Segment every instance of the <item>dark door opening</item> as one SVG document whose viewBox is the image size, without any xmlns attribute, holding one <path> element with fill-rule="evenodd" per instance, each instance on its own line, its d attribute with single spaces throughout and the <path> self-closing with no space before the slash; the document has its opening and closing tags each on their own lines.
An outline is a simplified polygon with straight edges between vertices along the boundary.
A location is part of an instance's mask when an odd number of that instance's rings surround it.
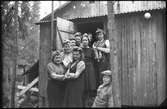
<svg viewBox="0 0 167 109">
<path fill-rule="evenodd" d="M 103 22 L 91 22 L 89 23 L 85 23 L 77 24 L 77 31 L 81 32 L 82 34 L 87 33 L 91 33 L 93 37 L 93 41 L 97 40 L 95 32 L 96 32 L 97 28 L 104 29 L 104 25 Z"/>
</svg>

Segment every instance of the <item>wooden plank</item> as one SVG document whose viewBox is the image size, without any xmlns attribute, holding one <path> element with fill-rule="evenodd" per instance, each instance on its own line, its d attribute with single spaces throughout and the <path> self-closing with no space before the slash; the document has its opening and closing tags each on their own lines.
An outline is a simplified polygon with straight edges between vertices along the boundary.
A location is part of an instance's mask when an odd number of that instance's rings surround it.
<svg viewBox="0 0 167 109">
<path fill-rule="evenodd" d="M 138 57 L 137 55 L 138 59 L 137 62 L 138 60 L 137 67 L 137 104 L 140 105 L 142 104 L 141 99 L 142 95 L 140 94 L 142 94 L 142 90 L 141 85 L 142 85 L 140 81 L 141 81 L 141 73 L 142 75 L 141 70 L 142 66 L 141 65 L 141 60 L 142 56 L 141 51 L 141 31 L 142 27 L 141 29 L 141 23 L 139 15 L 138 15 L 137 19 L 138 25 L 137 26 L 137 30 L 138 30 L 140 31 L 135 31 L 139 33 L 135 35 L 139 35 L 137 37 L 137 46 L 138 50 L 137 48 L 138 52 L 137 50 Z"/>
<path fill-rule="evenodd" d="M 145 99 L 147 95 L 146 90 L 146 74 L 147 72 L 146 71 L 147 67 L 146 69 L 147 62 L 146 49 L 147 51 L 146 46 L 146 42 L 147 44 L 146 39 L 146 31 L 147 27 L 146 29 L 145 19 L 140 19 L 142 20 L 142 24 L 141 29 L 142 30 L 141 33 L 142 33 L 141 36 L 141 48 L 142 46 L 141 51 L 142 54 L 141 57 L 142 55 L 141 60 L 141 67 L 142 65 L 141 74 L 141 82 L 142 86 L 139 88 L 142 88 L 141 92 L 142 91 L 141 99 L 140 99 L 142 102 L 141 106 L 144 106 L 146 102 Z"/>
<path fill-rule="evenodd" d="M 126 29 L 127 27 L 126 32 L 126 39 L 127 43 L 126 41 L 127 47 L 127 90 L 128 88 L 127 93 L 128 97 L 127 101 L 128 99 L 128 104 L 126 105 L 131 105 L 131 95 L 132 91 L 131 93 L 131 88 L 130 77 L 131 79 L 130 74 L 131 76 L 130 71 L 130 67 L 131 55 L 130 51 L 131 53 L 130 47 L 131 43 L 130 45 L 130 39 L 131 41 L 130 37 L 130 33 L 131 25 L 130 24 L 131 20 L 129 19 L 131 19 L 130 15 L 127 15 L 127 25 Z"/>
<path fill-rule="evenodd" d="M 149 19 L 148 24 L 148 37 L 147 35 L 148 39 L 147 37 L 148 42 L 146 43 L 148 43 L 147 47 L 148 51 L 147 49 L 148 55 L 148 63 L 149 63 L 148 67 L 148 71 L 147 75 L 148 73 L 147 78 L 147 98 L 146 101 L 147 99 L 147 104 L 148 106 L 152 106 L 153 105 L 151 95 L 150 97 L 150 93 L 152 89 L 151 85 L 152 75 L 152 61 L 151 63 L 152 53 L 153 53 L 151 43 L 152 45 L 152 36 L 151 32 L 152 34 L 151 27 L 152 19 Z"/>
<path fill-rule="evenodd" d="M 149 86 L 149 75 L 150 77 L 149 72 L 149 41 L 150 43 L 149 36 L 150 35 L 149 28 L 149 24 L 150 20 L 145 20 L 145 28 L 146 26 L 145 33 L 145 41 L 146 55 L 146 67 L 145 76 L 146 74 L 145 79 L 145 86 L 146 84 L 145 89 L 145 96 L 144 101 L 145 99 L 145 104 L 143 105 L 148 106 L 149 106 L 150 100 L 148 100 L 149 88 L 150 84 Z"/>
<path fill-rule="evenodd" d="M 136 28 L 138 21 L 137 23 L 137 19 L 135 15 L 134 14 L 132 21 L 132 33 L 133 45 L 132 49 L 133 61 L 134 66 L 133 73 L 133 100 L 132 98 L 133 102 L 133 106 L 136 106 L 137 104 L 137 90 L 136 92 L 137 88 L 137 50 L 136 43 L 137 45 L 136 40 L 138 36 L 137 33 L 140 33 L 135 31 L 137 30 L 140 31 Z"/>
<path fill-rule="evenodd" d="M 126 59 L 125 54 L 125 34 L 124 36 L 125 32 L 125 17 L 124 19 L 125 15 L 122 15 L 122 28 L 123 26 L 122 37 L 121 35 L 122 39 L 122 105 L 125 105 L 126 103 L 126 96 L 125 89 L 126 91 L 125 77 L 125 72 L 126 74 L 125 69 L 125 57 Z"/>
<path fill-rule="evenodd" d="M 129 26 L 130 26 L 128 21 L 129 17 L 126 15 L 124 16 L 126 16 L 125 20 L 126 18 L 125 22 L 126 21 L 125 36 L 125 57 L 126 55 L 125 62 L 125 73 L 126 71 L 125 75 L 126 73 L 125 77 L 126 89 L 126 94 L 127 100 L 126 98 L 127 104 L 125 105 L 130 105 L 130 99 L 129 90 L 130 92 L 129 87 L 129 71 L 128 67 L 129 63 L 128 64 L 129 60 L 129 57 L 128 59 L 129 55 L 129 51 L 127 50 L 129 50 L 128 45 L 129 47 L 129 38 L 128 40 L 129 34 Z"/>
<path fill-rule="evenodd" d="M 130 55 L 129 69 L 129 76 L 130 74 L 129 79 L 129 86 L 130 92 L 129 90 L 130 98 L 130 105 L 133 105 L 133 84 L 134 84 L 133 80 L 134 76 L 133 77 L 134 70 L 134 66 L 135 68 L 133 61 L 133 15 L 130 15 L 130 20 L 129 18 L 130 23 L 129 21 L 130 26 L 129 30 L 130 28 L 129 32 L 130 30 L 129 39 L 129 44 L 130 42 L 129 47 L 129 52 L 130 50 L 129 54 L 130 53 L 129 57 Z"/>
<path fill-rule="evenodd" d="M 152 42 L 153 40 L 152 45 L 153 53 L 152 51 L 153 56 L 152 54 L 153 58 L 152 56 L 152 63 L 153 61 L 152 66 L 152 86 L 151 84 L 152 88 L 152 89 L 151 93 L 153 105 L 156 105 L 157 103 L 157 59 L 156 55 L 157 49 L 156 51 L 157 46 L 156 41 L 157 43 L 156 37 L 157 33 L 156 35 L 156 19 L 155 15 L 153 15 L 152 20 L 152 30 L 151 28 L 152 32 L 152 40 L 153 38 Z"/>
<path fill-rule="evenodd" d="M 156 30 L 157 34 L 157 51 L 158 49 L 157 53 L 158 63 L 157 80 L 157 83 L 158 87 L 157 85 L 158 96 L 157 94 L 158 98 L 158 105 L 160 105 L 165 98 L 166 93 L 165 92 L 165 86 L 164 88 L 165 84 L 165 75 L 164 68 L 165 70 L 164 63 L 166 63 L 162 60 L 164 60 L 164 46 L 163 31 L 163 27 L 162 29 L 163 25 L 162 18 L 162 13 L 157 13 L 157 20 L 156 18 L 157 22 L 157 32 Z"/>
<path fill-rule="evenodd" d="M 33 86 L 38 82 L 39 78 L 40 77 L 38 77 L 34 79 L 31 83 L 27 85 L 28 86 L 17 95 L 20 96 L 21 96 L 25 93 L 31 88 L 33 87 L 31 86 Z"/>
<path fill-rule="evenodd" d="M 28 90 L 35 92 L 39 92 L 38 88 L 34 87 L 33 87 Z M 24 89 L 25 91 L 26 86 L 24 86 L 18 85 L 17 88 L 23 90 Z"/>
</svg>

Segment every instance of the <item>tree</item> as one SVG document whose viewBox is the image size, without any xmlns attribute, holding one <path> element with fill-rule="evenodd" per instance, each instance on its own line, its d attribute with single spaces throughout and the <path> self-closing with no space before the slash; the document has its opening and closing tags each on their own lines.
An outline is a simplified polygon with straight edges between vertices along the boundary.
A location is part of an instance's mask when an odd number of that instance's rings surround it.
<svg viewBox="0 0 167 109">
<path fill-rule="evenodd" d="M 120 91 L 119 87 L 118 72 L 118 61 L 117 57 L 118 59 L 117 54 L 118 49 L 117 46 L 117 39 L 115 25 L 115 18 L 113 4 L 114 6 L 114 1 L 107 1 L 108 17 L 108 27 L 109 35 L 110 45 L 111 43 L 110 48 L 111 48 L 110 55 L 111 68 L 113 72 L 113 89 L 112 87 L 113 93 L 114 103 L 114 107 L 121 107 Z"/>
<path fill-rule="evenodd" d="M 13 94 L 15 90 L 14 91 L 15 85 L 15 79 L 14 81 L 17 65 L 17 59 L 28 57 L 27 60 L 35 59 L 39 56 L 35 54 L 38 48 L 38 38 L 34 38 L 38 36 L 39 28 L 33 25 L 35 24 L 32 24 L 38 20 L 39 12 L 39 2 L 34 2 L 34 9 L 31 10 L 30 2 L 26 1 L 4 1 L 1 3 L 2 25 L 1 23 L 2 42 L 3 46 L 2 49 L 3 69 L 3 98 L 7 99 L 3 101 L 3 105 L 9 106 L 9 104 L 13 104 L 11 105 L 13 108 L 14 100 L 13 95 L 11 98 L 11 94 Z M 16 39 L 17 37 L 19 42 L 17 45 L 17 39 Z M 35 12 L 32 15 L 31 12 Z M 4 102 L 8 101 L 8 103 L 4 103 Z M 19 54 L 19 56 L 16 55 Z M 18 51 L 17 49 L 18 46 Z M 13 85 L 11 84 L 14 83 Z M 12 91 L 10 90 L 13 89 Z"/>
</svg>

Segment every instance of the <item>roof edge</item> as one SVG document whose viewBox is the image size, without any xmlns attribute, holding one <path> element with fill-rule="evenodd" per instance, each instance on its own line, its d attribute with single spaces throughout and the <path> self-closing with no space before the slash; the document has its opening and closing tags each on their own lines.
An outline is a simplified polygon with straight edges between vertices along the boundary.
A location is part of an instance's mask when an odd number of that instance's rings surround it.
<svg viewBox="0 0 167 109">
<path fill-rule="evenodd" d="M 54 13 L 59 10 L 63 8 L 71 3 L 71 1 L 68 1 L 62 5 L 58 8 L 53 11 L 53 13 Z M 52 14 L 50 12 L 49 14 L 40 20 L 41 21 L 47 18 Z"/>
</svg>

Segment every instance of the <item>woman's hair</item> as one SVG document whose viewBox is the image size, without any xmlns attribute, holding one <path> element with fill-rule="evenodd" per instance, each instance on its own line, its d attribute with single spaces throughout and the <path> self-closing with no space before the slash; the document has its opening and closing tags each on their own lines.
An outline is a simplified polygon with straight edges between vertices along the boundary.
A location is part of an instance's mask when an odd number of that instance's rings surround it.
<svg viewBox="0 0 167 109">
<path fill-rule="evenodd" d="M 55 55 L 56 56 L 61 55 L 62 51 L 60 50 L 55 50 L 57 51 L 53 51 L 52 54 L 51 61 L 54 62 Z"/>
<path fill-rule="evenodd" d="M 81 55 L 80 60 L 83 60 L 84 59 L 84 55 L 81 47 L 75 46 L 74 45 L 72 52 L 79 51 L 80 55 Z"/>
<path fill-rule="evenodd" d="M 106 33 L 104 32 L 105 31 L 99 28 L 97 28 L 96 32 L 96 36 L 97 40 L 99 40 L 97 35 L 101 32 L 103 35 L 104 41 L 106 38 Z"/>
<path fill-rule="evenodd" d="M 88 34 L 86 33 L 84 33 L 81 39 L 81 43 L 82 42 L 84 37 L 86 37 L 88 40 L 89 43 L 90 41 L 88 37 Z"/>
</svg>

